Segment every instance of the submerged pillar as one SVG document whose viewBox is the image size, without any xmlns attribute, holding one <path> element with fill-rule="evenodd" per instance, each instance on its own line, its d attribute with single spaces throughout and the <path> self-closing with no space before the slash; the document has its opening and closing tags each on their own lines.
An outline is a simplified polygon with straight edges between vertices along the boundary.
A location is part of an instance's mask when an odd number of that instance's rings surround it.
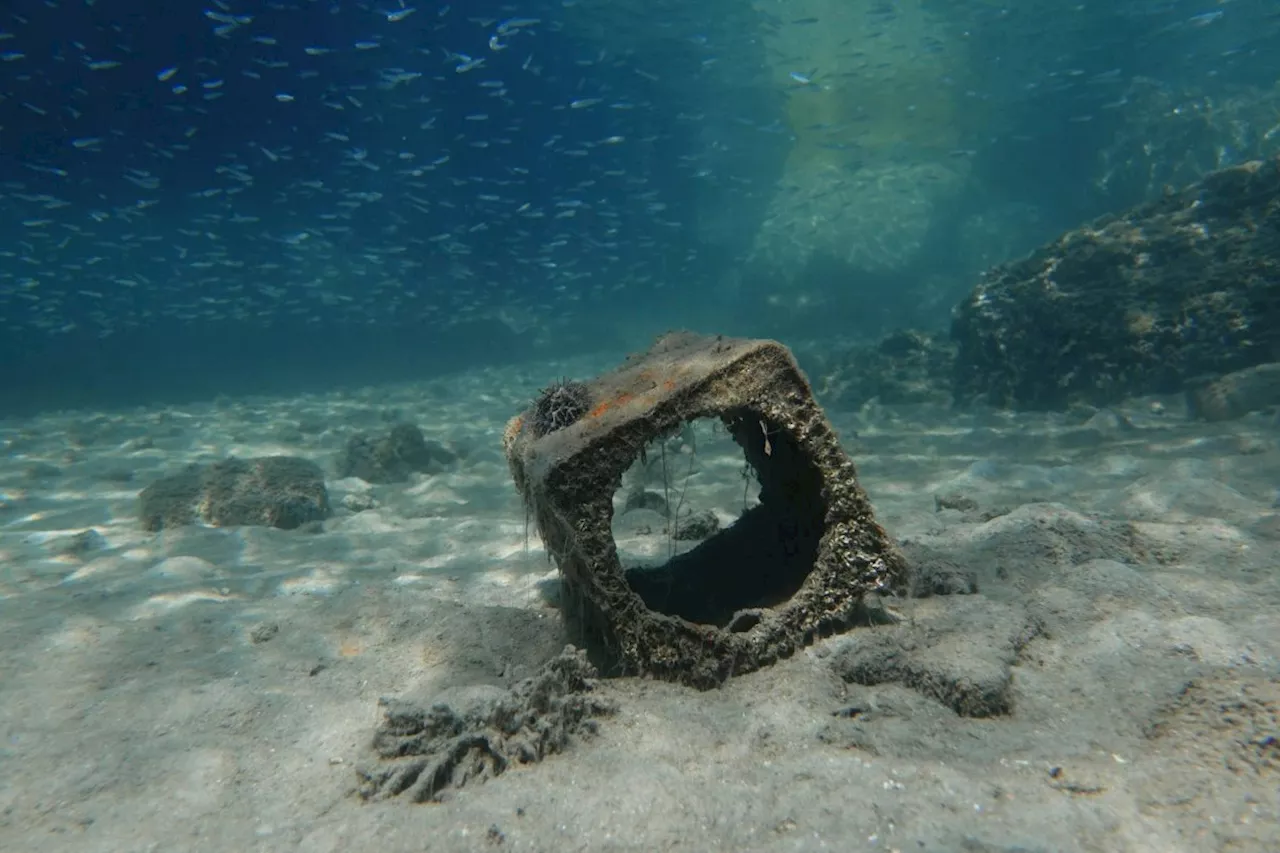
<svg viewBox="0 0 1280 853">
<path fill-rule="evenodd" d="M 554 384 L 509 424 L 503 442 L 513 479 L 562 578 L 561 608 L 567 620 L 624 672 L 709 687 L 787 656 L 818 636 L 842 630 L 861 617 L 866 593 L 897 588 L 905 581 L 906 563 L 875 519 L 869 499 L 856 480 L 856 472 L 789 351 L 778 342 L 673 333 L 659 339 L 647 352 L 631 357 L 617 369 L 592 380 Z M 718 418 L 739 446 L 760 484 L 759 504 L 745 511 L 733 524 L 658 568 L 623 569 L 612 533 L 613 499 L 625 472 L 650 444 L 676 434 L 688 421 Z"/>
</svg>

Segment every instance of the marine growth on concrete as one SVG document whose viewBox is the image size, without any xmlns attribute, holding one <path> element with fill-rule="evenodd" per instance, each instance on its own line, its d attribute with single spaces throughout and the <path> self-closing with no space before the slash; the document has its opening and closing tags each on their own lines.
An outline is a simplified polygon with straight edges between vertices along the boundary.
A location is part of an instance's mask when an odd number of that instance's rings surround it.
<svg viewBox="0 0 1280 853">
<path fill-rule="evenodd" d="M 778 342 L 672 333 L 610 372 L 574 386 L 583 401 L 575 417 L 557 420 L 549 432 L 540 399 L 509 423 L 503 443 L 514 482 L 562 578 L 561 606 L 566 620 L 619 671 L 708 687 L 789 655 L 816 637 L 842 630 L 866 617 L 864 598 L 870 593 L 898 588 L 905 580 L 907 565 L 877 521 L 854 468 L 790 352 Z M 741 449 L 760 483 L 760 500 L 732 524 L 659 568 L 623 569 L 612 533 L 613 498 L 627 469 L 651 446 L 698 419 L 718 419 Z M 543 393 L 563 394 L 563 383 Z"/>
</svg>

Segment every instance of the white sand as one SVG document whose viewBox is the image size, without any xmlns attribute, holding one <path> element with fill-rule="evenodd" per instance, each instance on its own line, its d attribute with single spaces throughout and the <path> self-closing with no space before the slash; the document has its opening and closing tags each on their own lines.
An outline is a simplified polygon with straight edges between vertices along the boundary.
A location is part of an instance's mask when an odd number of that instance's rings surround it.
<svg viewBox="0 0 1280 853">
<path fill-rule="evenodd" d="M 621 710 L 565 754 L 452 793 L 443 804 L 365 803 L 351 794 L 385 695 L 429 699 L 452 685 L 513 683 L 565 644 L 553 606 L 555 573 L 535 537 L 526 550 L 523 514 L 498 446 L 503 425 L 549 377 L 592 374 L 608 364 L 582 362 L 479 372 L 443 381 L 291 399 L 257 399 L 111 413 L 71 412 L 0 423 L 0 768 L 0 849 L 7 851 L 685 850 L 1138 851 L 1280 851 L 1280 517 L 1273 508 L 1280 472 L 1274 417 L 1210 426 L 1187 423 L 1176 400 L 1156 415 L 1145 400 L 1124 409 L 1133 429 L 1106 412 L 1082 429 L 1061 416 L 967 416 L 919 410 L 831 414 L 886 527 L 912 554 L 976 574 L 981 593 L 891 603 L 902 624 L 859 630 L 707 693 L 647 681 L 609 680 L 600 688 Z M 255 528 L 142 532 L 134 506 L 140 488 L 191 461 L 280 453 L 309 457 L 326 467 L 352 430 L 382 431 L 401 419 L 465 453 L 457 469 L 394 486 L 330 480 L 335 515 L 318 534 Z M 847 685 L 838 673 L 860 646 L 893 648 L 908 669 L 981 674 L 1012 663 L 1012 714 L 971 720 L 903 684 Z M 687 506 L 731 519 L 741 504 L 740 459 L 707 455 L 690 481 Z M 662 552 L 663 540 L 633 518 L 618 523 L 623 549 L 640 557 Z M 977 508 L 937 510 L 934 495 L 966 495 Z M 369 495 L 380 505 L 357 513 L 343 507 L 348 495 Z M 1041 634 L 1015 654 L 1011 638 L 1030 625 Z"/>
</svg>

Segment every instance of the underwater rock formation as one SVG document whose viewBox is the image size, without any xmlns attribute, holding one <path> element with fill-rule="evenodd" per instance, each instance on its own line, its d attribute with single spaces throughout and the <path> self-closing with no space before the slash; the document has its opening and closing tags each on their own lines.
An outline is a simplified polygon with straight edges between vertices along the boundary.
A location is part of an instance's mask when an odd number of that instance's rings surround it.
<svg viewBox="0 0 1280 853">
<path fill-rule="evenodd" d="M 839 0 L 789 0 L 783 22 L 773 16 L 780 13 L 776 4 L 757 3 L 759 36 L 765 47 L 772 83 L 787 93 L 786 125 L 794 141 L 788 168 L 813 161 L 843 169 L 868 161 L 886 162 L 906 150 L 915 155 L 933 152 L 940 161 L 961 144 L 967 132 L 984 124 L 984 108 L 964 93 L 972 65 L 965 40 L 954 38 L 954 23 L 926 0 L 898 0 L 888 15 L 877 15 L 866 4 Z"/>
<path fill-rule="evenodd" d="M 410 424 L 398 424 L 387 435 L 376 439 L 361 432 L 350 437 L 336 462 L 336 471 L 340 478 L 353 476 L 374 484 L 382 484 L 407 481 L 412 473 L 430 472 L 455 461 L 457 455 L 437 442 L 427 442 L 419 428 Z"/>
<path fill-rule="evenodd" d="M 875 632 L 874 636 L 836 643 L 832 655 L 835 672 L 846 682 L 867 685 L 897 682 L 911 687 L 947 706 L 960 716 L 984 718 L 1012 713 L 1014 704 L 1013 668 L 1026 645 L 1044 632 L 1041 625 L 1020 607 L 973 599 L 957 598 L 923 631 L 915 625 L 901 625 Z"/>
<path fill-rule="evenodd" d="M 201 522 L 217 527 L 251 525 L 292 529 L 313 521 L 320 521 L 328 517 L 330 508 L 322 470 L 312 462 L 297 457 L 275 456 L 249 459 L 230 458 L 207 465 L 191 465 L 178 473 L 161 479 L 144 488 L 139 497 L 139 513 L 144 529 L 154 531 Z"/>
<path fill-rule="evenodd" d="M 786 19 L 800 23 L 780 25 L 766 18 L 759 35 L 767 46 L 772 86 L 785 94 L 783 121 L 792 144 L 774 194 L 749 254 L 747 269 L 785 292 L 808 288 L 829 290 L 860 274 L 901 273 L 918 262 L 941 208 L 962 190 L 970 169 L 970 158 L 952 156 L 983 123 L 983 107 L 964 95 L 969 63 L 964 40 L 953 38 L 948 22 L 918 0 L 895 3 L 892 15 L 874 15 L 865 5 L 841 0 L 799 0 L 787 4 Z"/>
<path fill-rule="evenodd" d="M 1280 159 L 1254 162 L 1214 173 L 1199 183 L 1119 215 L 1108 216 L 1069 232 L 1023 259 L 993 268 L 953 313 L 952 338 L 959 345 L 953 389 L 958 402 L 982 401 L 999 406 L 1052 409 L 1078 402 L 1102 405 L 1132 394 L 1177 392 L 1192 378 L 1220 374 L 1275 360 L 1280 339 Z"/>
<path fill-rule="evenodd" d="M 868 166 L 841 170 L 819 159 L 793 163 L 784 175 L 754 241 L 747 265 L 758 276 L 780 277 L 785 289 L 797 286 L 827 287 L 856 274 L 902 272 L 918 261 L 940 208 L 963 188 L 965 174 L 950 166 L 936 163 Z"/>
<path fill-rule="evenodd" d="M 907 564 L 878 523 L 854 470 L 787 348 L 775 342 L 672 333 L 610 373 L 584 383 L 591 397 L 591 410 L 574 424 L 539 437 L 530 425 L 533 407 L 510 421 L 503 443 L 514 481 L 562 577 L 561 609 L 566 619 L 619 670 L 707 688 L 788 655 L 820 635 L 833 633 L 866 616 L 862 600 L 867 593 L 903 587 Z M 651 442 L 665 439 L 696 418 L 719 418 L 761 483 L 759 503 L 694 548 L 659 567 L 624 570 L 612 532 L 613 497 L 622 485 L 623 475 Z"/>
<path fill-rule="evenodd" d="M 1251 412 L 1280 406 L 1280 363 L 1268 363 L 1237 371 L 1205 381 L 1195 381 L 1188 383 L 1187 394 L 1188 412 L 1194 417 L 1213 422 L 1237 419 Z"/>
</svg>

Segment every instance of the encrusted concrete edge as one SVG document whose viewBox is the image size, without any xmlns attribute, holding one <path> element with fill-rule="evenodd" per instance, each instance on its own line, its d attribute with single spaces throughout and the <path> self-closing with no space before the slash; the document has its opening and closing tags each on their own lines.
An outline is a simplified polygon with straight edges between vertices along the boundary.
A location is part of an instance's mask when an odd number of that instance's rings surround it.
<svg viewBox="0 0 1280 853">
<path fill-rule="evenodd" d="M 595 402 L 590 414 L 571 427 L 536 440 L 525 427 L 527 413 L 511 420 L 504 436 L 504 447 L 514 480 L 565 583 L 564 609 L 568 618 L 608 647 L 627 674 L 642 674 L 703 687 L 715 686 L 734 674 L 756 670 L 794 652 L 817 637 L 845 629 L 859 615 L 866 593 L 903 585 L 908 565 L 875 519 L 870 501 L 857 481 L 856 471 L 788 349 L 776 342 L 702 337 L 680 333 L 662 338 L 652 348 L 615 371 L 588 382 Z M 825 526 L 814 567 L 799 591 L 781 607 L 757 611 L 758 623 L 739 633 L 650 611 L 627 583 L 611 533 L 612 499 L 624 473 L 649 441 L 672 433 L 690 419 L 720 416 L 744 408 L 789 438 L 821 471 Z M 749 462 L 767 452 L 763 432 L 758 445 L 745 448 Z M 715 369 L 689 370 L 690 362 L 715 360 Z"/>
</svg>

